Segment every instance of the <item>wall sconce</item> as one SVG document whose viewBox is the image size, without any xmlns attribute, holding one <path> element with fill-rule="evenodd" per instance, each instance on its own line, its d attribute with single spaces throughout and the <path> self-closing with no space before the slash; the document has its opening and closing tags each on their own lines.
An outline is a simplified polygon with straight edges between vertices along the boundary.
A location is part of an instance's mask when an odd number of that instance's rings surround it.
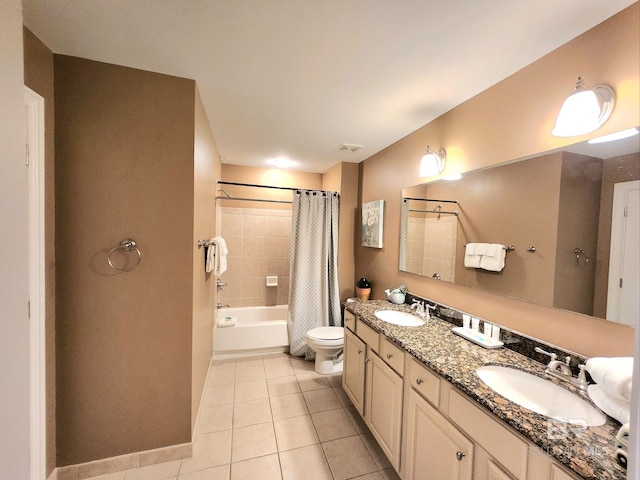
<svg viewBox="0 0 640 480">
<path fill-rule="evenodd" d="M 446 153 L 444 149 L 440 149 L 437 153 L 432 151 L 428 145 L 426 153 L 421 158 L 419 174 L 420 177 L 431 177 L 440 174 L 444 169 L 446 161 Z"/>
<path fill-rule="evenodd" d="M 565 137 L 572 136 L 577 136 L 595 131 L 604 124 L 611 114 L 615 103 L 615 91 L 606 85 L 599 85 L 591 89 L 586 88 L 583 77 L 579 76 L 577 80 L 575 90 L 564 102 L 558 115 L 555 126 L 551 133 L 555 136 Z"/>
</svg>

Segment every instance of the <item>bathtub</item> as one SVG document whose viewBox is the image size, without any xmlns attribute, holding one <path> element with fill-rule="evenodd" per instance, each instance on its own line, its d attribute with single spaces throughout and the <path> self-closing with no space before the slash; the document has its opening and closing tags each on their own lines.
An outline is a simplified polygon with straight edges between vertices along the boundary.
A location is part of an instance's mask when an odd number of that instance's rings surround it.
<svg viewBox="0 0 640 480">
<path fill-rule="evenodd" d="M 289 344 L 287 328 L 288 306 L 284 305 L 270 306 L 244 307 L 218 309 L 213 334 L 213 354 L 215 358 L 255 355 L 288 351 Z M 217 328 L 217 319 L 221 317 L 237 317 L 236 326 Z"/>
</svg>

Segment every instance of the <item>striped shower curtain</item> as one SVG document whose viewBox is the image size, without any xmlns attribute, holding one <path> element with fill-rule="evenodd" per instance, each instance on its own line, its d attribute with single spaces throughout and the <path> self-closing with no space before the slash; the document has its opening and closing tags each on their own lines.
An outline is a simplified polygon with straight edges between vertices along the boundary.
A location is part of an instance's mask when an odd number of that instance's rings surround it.
<svg viewBox="0 0 640 480">
<path fill-rule="evenodd" d="M 306 344 L 306 333 L 311 329 L 322 326 L 341 326 L 341 316 L 338 277 L 338 245 L 339 201 L 338 194 L 334 192 L 299 190 L 293 196 L 289 295 L 288 328 L 290 354 L 294 356 L 303 356 L 307 359 L 314 359 L 315 353 Z"/>
</svg>

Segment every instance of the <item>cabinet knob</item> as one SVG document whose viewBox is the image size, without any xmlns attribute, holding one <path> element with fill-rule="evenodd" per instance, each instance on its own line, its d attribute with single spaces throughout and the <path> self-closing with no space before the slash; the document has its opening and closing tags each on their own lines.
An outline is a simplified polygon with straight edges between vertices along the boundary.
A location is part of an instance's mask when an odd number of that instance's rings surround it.
<svg viewBox="0 0 640 480">
<path fill-rule="evenodd" d="M 363 351 L 364 350 L 358 349 L 357 352 L 359 354 L 361 354 Z"/>
<path fill-rule="evenodd" d="M 424 381 L 423 379 L 419 378 L 417 378 L 416 381 L 417 384 L 419 385 L 423 383 Z"/>
<path fill-rule="evenodd" d="M 366 358 L 364 362 L 365 364 L 369 362 L 370 360 L 370 358 Z"/>
<path fill-rule="evenodd" d="M 457 450 L 456 455 L 457 460 L 461 461 L 466 455 L 465 453 L 458 451 Z"/>
<path fill-rule="evenodd" d="M 393 355 L 391 353 L 387 353 L 386 356 L 387 359 L 391 359 Z"/>
</svg>

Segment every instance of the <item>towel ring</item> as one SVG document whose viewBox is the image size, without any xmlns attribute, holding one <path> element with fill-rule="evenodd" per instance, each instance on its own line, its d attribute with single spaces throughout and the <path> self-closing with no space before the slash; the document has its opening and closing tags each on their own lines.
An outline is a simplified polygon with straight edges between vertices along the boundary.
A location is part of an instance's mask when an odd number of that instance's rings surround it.
<svg viewBox="0 0 640 480">
<path fill-rule="evenodd" d="M 132 239 L 123 239 L 120 244 L 114 247 L 109 251 L 107 261 L 108 259 L 108 264 L 111 268 L 121 272 L 129 272 L 136 268 L 140 264 L 141 258 L 141 253 L 137 246 L 136 242 Z M 130 268 L 118 268 L 112 263 L 111 256 L 117 249 L 121 249 L 127 252 L 135 250 L 137 254 L 137 263 Z"/>
</svg>

